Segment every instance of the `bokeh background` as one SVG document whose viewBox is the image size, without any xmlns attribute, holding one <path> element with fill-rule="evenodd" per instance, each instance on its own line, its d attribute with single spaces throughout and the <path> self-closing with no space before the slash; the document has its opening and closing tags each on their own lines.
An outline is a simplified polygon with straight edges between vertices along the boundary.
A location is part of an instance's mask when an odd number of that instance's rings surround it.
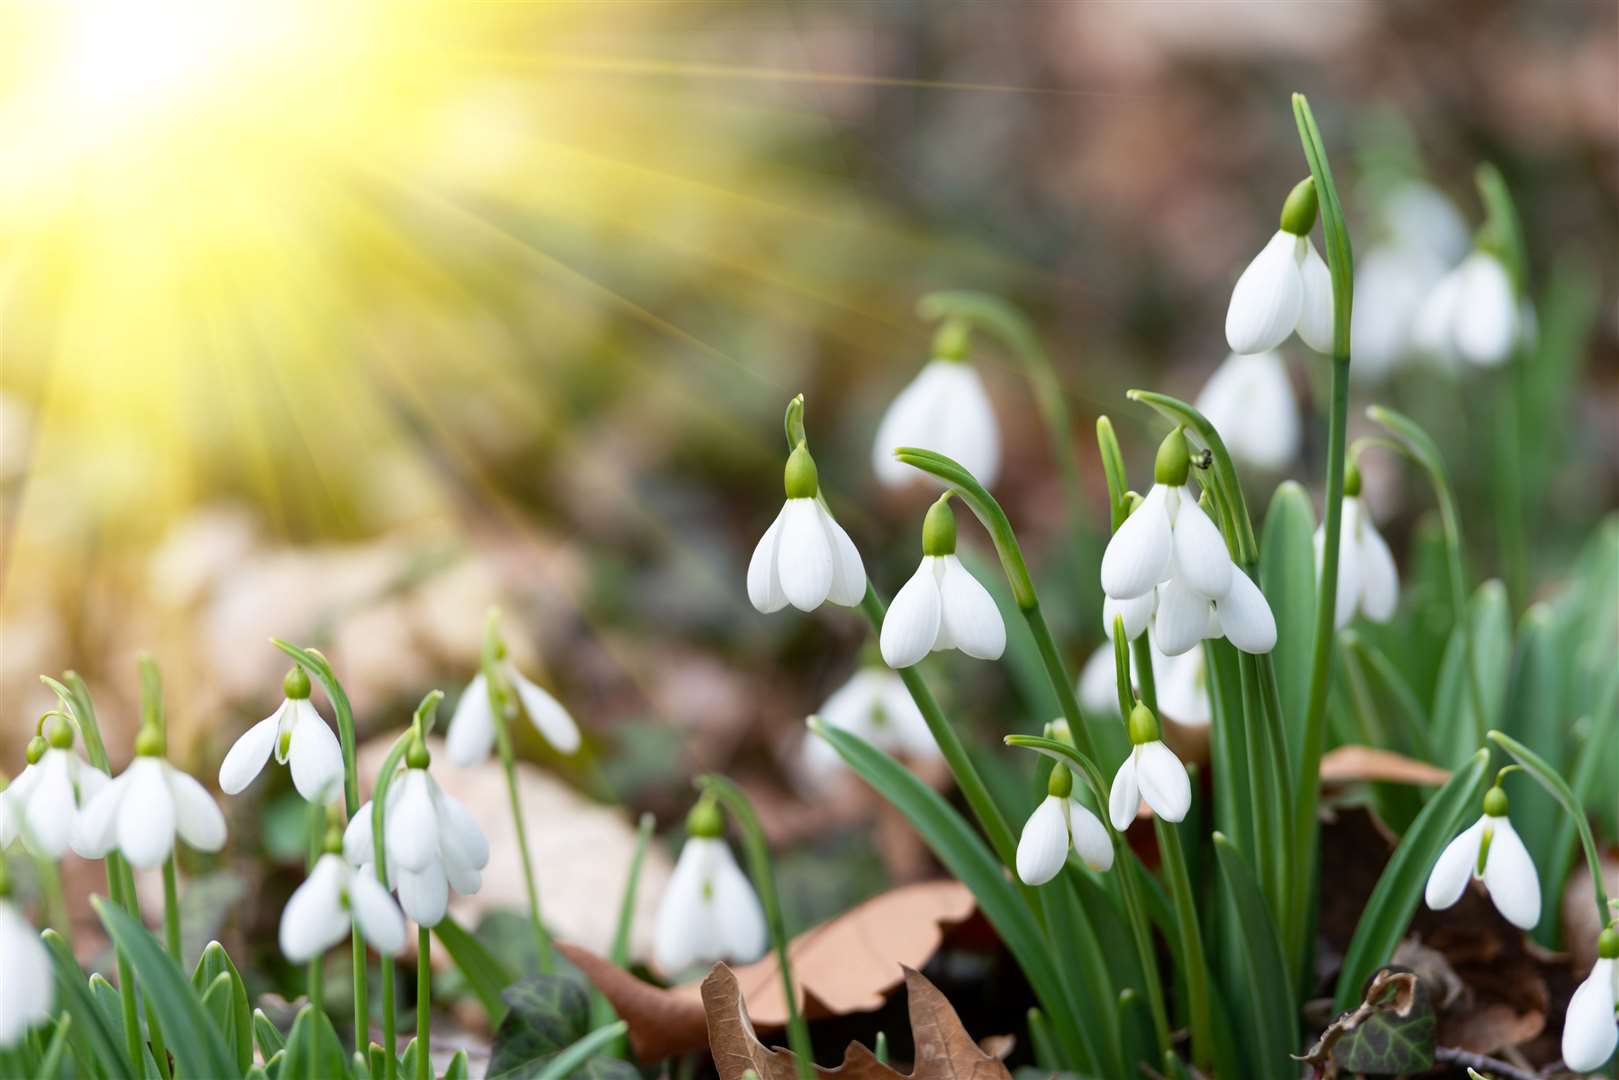
<svg viewBox="0 0 1619 1080">
<path fill-rule="evenodd" d="M 1190 398 L 1226 353 L 1222 329 L 1231 283 L 1272 231 L 1282 196 L 1305 172 L 1287 94 L 1307 91 L 1330 149 L 1358 250 L 1379 238 L 1381 199 L 1398 177 L 1427 179 L 1475 226 L 1483 219 L 1472 172 L 1484 160 L 1500 167 L 1521 207 L 1554 389 L 1530 423 L 1530 588 L 1547 588 L 1619 489 L 1619 10 L 1610 0 L 1285 2 L 600 2 L 595 3 L 7 5 L 0 20 L 0 758 L 11 772 L 48 696 L 36 676 L 74 667 L 90 680 L 117 760 L 133 732 L 138 650 L 162 663 L 176 757 L 210 777 L 230 740 L 279 701 L 278 635 L 325 649 L 354 697 L 364 738 L 397 728 L 429 687 L 455 694 L 474 670 L 485 610 L 500 605 L 520 665 L 556 691 L 588 731 L 581 761 L 552 763 L 536 738 L 522 748 L 564 781 L 543 831 L 552 883 L 584 871 L 564 860 L 575 809 L 616 802 L 677 827 L 694 771 L 724 769 L 750 786 L 780 847 L 798 924 L 917 871 L 919 852 L 869 804 L 806 790 L 795 773 L 802 720 L 858 663 L 865 624 L 834 608 L 808 618 L 758 616 L 744 595 L 746 558 L 779 506 L 782 406 L 802 390 L 823 481 L 884 592 L 910 574 L 926 491 L 886 494 L 870 472 L 870 438 L 882 408 L 927 358 L 931 331 L 914 306 L 930 290 L 967 287 L 1000 295 L 1030 315 L 1053 358 L 1072 412 L 1087 505 L 1069 508 L 1023 369 L 987 340 L 973 346 L 1004 432 L 1007 467 L 997 489 L 1038 565 L 1052 617 L 1076 662 L 1097 637 L 1094 541 L 1107 503 L 1089 431 L 1109 412 L 1140 475 L 1161 432 L 1122 392 L 1146 385 Z M 1495 386 L 1489 373 L 1410 368 L 1356 386 L 1351 412 L 1384 400 L 1432 425 L 1452 462 L 1479 571 L 1498 570 L 1491 503 Z M 944 690 L 983 737 L 1038 725 L 1043 707 L 995 667 L 940 661 Z M 260 815 L 233 815 L 233 851 L 301 862 L 296 808 L 282 778 L 259 781 Z M 1367 491 L 1399 556 L 1431 501 L 1417 476 L 1369 457 Z M 1287 474 L 1320 488 L 1324 365 L 1295 342 L 1287 359 L 1305 417 L 1304 453 Z M 238 915 L 269 926 L 274 888 Z M 1279 477 L 1252 476 L 1259 506 Z"/>
</svg>

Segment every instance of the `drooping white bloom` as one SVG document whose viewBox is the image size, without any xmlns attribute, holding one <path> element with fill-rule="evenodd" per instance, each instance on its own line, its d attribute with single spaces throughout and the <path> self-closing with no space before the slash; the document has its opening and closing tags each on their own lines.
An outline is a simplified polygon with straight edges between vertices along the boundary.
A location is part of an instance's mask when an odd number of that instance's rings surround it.
<svg viewBox="0 0 1619 1080">
<path fill-rule="evenodd" d="M 747 585 L 750 601 L 761 613 L 772 613 L 790 604 L 802 611 L 812 611 L 828 600 L 843 606 L 858 606 L 865 594 L 866 578 L 862 560 L 851 539 L 818 500 L 818 478 L 814 463 L 806 448 L 800 445 L 790 456 L 786 468 L 786 502 L 756 547 L 748 566 Z"/>
<path fill-rule="evenodd" d="M 743 873 L 721 835 L 689 835 L 658 904 L 655 920 L 654 962 L 661 971 L 672 976 L 698 965 L 722 961 L 745 963 L 762 956 L 769 941 L 762 907 L 750 881 Z"/>
<path fill-rule="evenodd" d="M 383 955 L 395 956 L 403 949 L 406 929 L 398 905 L 367 868 L 356 871 L 338 853 L 323 853 L 305 881 L 294 892 L 283 911 L 279 932 L 281 951 L 292 963 L 303 963 L 325 952 L 350 934 L 352 926 L 357 924 L 367 942 Z"/>
<path fill-rule="evenodd" d="M 1052 769 L 1047 796 L 1026 821 L 1017 849 L 1016 864 L 1019 877 L 1026 885 L 1037 886 L 1052 880 L 1064 867 L 1070 846 L 1091 869 L 1100 872 L 1111 868 L 1114 856 L 1112 841 L 1102 822 L 1085 806 L 1071 797 L 1072 777 L 1068 767 L 1059 764 Z"/>
<path fill-rule="evenodd" d="M 917 472 L 894 458 L 893 450 L 907 446 L 935 451 L 956 461 L 974 475 L 986 488 L 992 486 L 998 475 L 1000 460 L 1000 436 L 990 400 L 974 367 L 963 361 L 937 358 L 928 363 L 892 402 L 879 424 L 873 446 L 873 467 L 880 481 L 889 486 L 902 486 L 915 480 Z"/>
<path fill-rule="evenodd" d="M 383 838 L 388 882 L 396 889 L 403 912 L 422 927 L 435 927 L 446 915 L 450 889 L 461 895 L 474 895 L 481 887 L 481 872 L 491 857 L 488 842 L 473 816 L 459 800 L 442 789 L 428 772 L 425 750 L 392 782 L 386 792 Z M 374 862 L 371 801 L 366 802 L 350 822 L 343 837 L 344 856 L 353 866 L 363 867 Z"/>
<path fill-rule="evenodd" d="M 1417 313 L 1412 330 L 1413 347 L 1443 360 L 1459 358 L 1479 366 L 1496 367 L 1509 359 L 1522 331 L 1523 317 L 1508 270 L 1498 257 L 1483 250 L 1474 252 L 1432 286 Z"/>
<path fill-rule="evenodd" d="M 1160 739 L 1136 745 L 1115 774 L 1109 797 L 1109 816 L 1116 829 L 1124 831 L 1134 820 L 1142 798 L 1159 818 L 1172 822 L 1182 821 L 1191 807 L 1190 781 L 1184 765 Z"/>
<path fill-rule="evenodd" d="M 1226 318 L 1227 340 L 1232 351 L 1239 354 L 1266 352 L 1280 346 L 1295 330 L 1309 347 L 1325 354 L 1332 346 L 1333 318 L 1332 286 L 1329 271 L 1309 237 L 1280 229 L 1242 273 L 1235 286 Z"/>
<path fill-rule="evenodd" d="M 1353 363 L 1350 372 L 1357 380 L 1374 381 L 1387 376 L 1415 350 L 1413 339 L 1415 323 L 1427 294 L 1442 276 L 1446 265 L 1429 251 L 1400 243 L 1371 248 L 1364 256 L 1357 255 L 1352 320 Z"/>
<path fill-rule="evenodd" d="M 1616 1006 L 1619 1002 L 1619 930 L 1610 925 L 1599 937 L 1597 959 L 1588 975 L 1572 995 L 1567 1011 L 1562 1040 L 1562 1055 L 1566 1066 L 1577 1073 L 1594 1073 L 1606 1063 L 1619 1045 L 1619 1019 L 1616 1015 Z"/>
<path fill-rule="evenodd" d="M 48 952 L 34 928 L 12 905 L 8 899 L 0 895 L 0 974 L 0 1040 L 0 1048 L 9 1048 L 17 1043 L 28 1030 L 49 1018 L 54 1006 L 55 993 L 52 966 Z"/>
<path fill-rule="evenodd" d="M 1123 522 L 1106 547 L 1101 566 L 1101 583 L 1107 596 L 1122 601 L 1140 598 L 1171 578 L 1172 570 L 1180 581 L 1208 599 L 1226 595 L 1235 570 L 1221 533 L 1186 489 L 1183 475 L 1180 483 L 1155 482 L 1143 501 Z"/>
<path fill-rule="evenodd" d="M 1340 629 L 1347 625 L 1357 611 L 1376 622 L 1386 622 L 1392 617 L 1398 602 L 1399 586 L 1397 569 L 1390 550 L 1376 529 L 1368 509 L 1358 496 L 1346 494 L 1342 501 L 1342 511 L 1335 611 L 1335 625 Z M 1322 559 L 1325 523 L 1317 527 L 1314 538 L 1317 572 L 1319 576 Z"/>
<path fill-rule="evenodd" d="M 58 716 L 47 719 L 45 736 L 30 741 L 28 755 L 30 763 L 0 795 L 0 849 L 6 848 L 19 834 L 32 852 L 50 858 L 60 858 L 70 846 L 74 825 L 79 813 L 110 781 L 106 774 L 80 758 L 73 749 L 73 730 Z"/>
<path fill-rule="evenodd" d="M 956 554 L 956 528 L 947 493 L 928 510 L 923 529 L 923 556 L 917 571 L 895 597 L 884 619 L 880 637 L 880 649 L 885 662 L 895 669 L 912 666 L 931 652 L 955 648 L 978 659 L 998 659 L 1005 648 L 1005 626 L 995 602 L 986 589 L 964 568 Z"/>
<path fill-rule="evenodd" d="M 1298 405 L 1282 357 L 1272 350 L 1248 355 L 1231 354 L 1213 374 L 1200 393 L 1195 404 L 1221 436 L 1234 461 L 1272 472 L 1284 469 L 1298 456 L 1301 440 L 1301 425 Z"/>
<path fill-rule="evenodd" d="M 479 764 L 488 758 L 495 741 L 494 714 L 485 676 L 481 671 L 467 686 L 458 701 L 446 735 L 446 750 L 452 762 L 463 767 Z M 562 754 L 575 753 L 581 744 L 580 732 L 571 715 L 551 694 L 521 674 L 509 660 L 499 660 L 505 680 L 517 693 L 524 712 L 541 735 Z"/>
<path fill-rule="evenodd" d="M 148 869 L 159 866 L 170 856 L 177 836 L 198 851 L 215 852 L 222 849 L 227 834 L 224 817 L 214 799 L 199 782 L 164 759 L 162 737 L 150 727 L 137 737 L 136 758 L 122 774 L 106 783 L 75 819 L 71 846 L 82 857 L 96 859 L 117 848 L 135 868 Z"/>
<path fill-rule="evenodd" d="M 1264 654 L 1275 647 L 1277 636 L 1275 619 L 1260 589 L 1243 571 L 1234 570 L 1227 593 L 1217 598 L 1209 598 L 1190 586 L 1177 574 L 1160 587 L 1154 630 L 1154 640 L 1166 655 L 1173 657 L 1184 654 L 1202 640 L 1223 637 L 1239 650 L 1252 654 Z"/>
<path fill-rule="evenodd" d="M 1212 707 L 1208 690 L 1204 655 L 1202 649 L 1193 649 L 1175 657 L 1165 656 L 1149 635 L 1149 645 L 1159 710 L 1164 717 L 1183 725 L 1203 726 L 1211 723 Z M 1119 708 L 1116 663 L 1111 645 L 1105 643 L 1093 652 L 1082 668 L 1077 690 L 1078 701 L 1086 711 L 1098 715 L 1114 716 Z M 1136 660 L 1133 650 L 1130 656 L 1133 690 L 1138 688 Z"/>
<path fill-rule="evenodd" d="M 1424 893 L 1428 908 L 1441 911 L 1457 903 L 1471 877 L 1481 880 L 1499 912 L 1510 922 L 1527 931 L 1538 923 L 1541 911 L 1541 899 L 1535 865 L 1507 815 L 1507 805 L 1505 793 L 1497 785 L 1486 794 L 1485 811 L 1477 821 L 1448 844 L 1433 867 Z"/>
<path fill-rule="evenodd" d="M 940 751 L 922 715 L 898 674 L 884 666 L 869 666 L 861 669 L 826 699 L 816 714 L 828 725 L 853 733 L 885 752 L 917 759 L 937 758 Z M 822 786 L 845 769 L 842 759 L 826 740 L 811 733 L 805 736 L 800 766 L 812 786 Z"/>
<path fill-rule="evenodd" d="M 294 667 L 283 680 L 285 698 L 274 712 L 248 729 L 234 744 L 221 764 L 219 775 L 220 790 L 232 796 L 242 791 L 256 778 L 272 755 L 278 764 L 290 764 L 294 787 L 305 800 L 316 803 L 325 801 L 343 782 L 343 765 L 340 744 L 310 700 L 310 680 L 300 667 Z"/>
</svg>

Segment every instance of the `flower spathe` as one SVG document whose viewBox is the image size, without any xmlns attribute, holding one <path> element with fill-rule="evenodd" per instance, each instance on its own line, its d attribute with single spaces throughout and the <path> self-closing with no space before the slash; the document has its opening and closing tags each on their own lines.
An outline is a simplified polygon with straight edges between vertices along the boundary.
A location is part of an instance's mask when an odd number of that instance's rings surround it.
<svg viewBox="0 0 1619 1080">
<path fill-rule="evenodd" d="M 1072 777 L 1069 768 L 1060 764 L 1053 768 L 1048 785 L 1048 794 L 1026 821 L 1016 852 L 1016 867 L 1020 880 L 1031 886 L 1038 886 L 1055 878 L 1066 863 L 1068 852 L 1071 846 L 1089 868 L 1099 872 L 1108 870 L 1113 863 L 1114 853 L 1111 838 L 1101 820 L 1080 802 L 1071 797 Z"/>
<path fill-rule="evenodd" d="M 1358 495 L 1346 494 L 1342 501 L 1338 574 L 1334 623 L 1339 630 L 1345 627 L 1357 612 L 1376 622 L 1385 622 L 1392 618 L 1397 606 L 1399 591 L 1398 572 L 1391 552 L 1373 523 L 1368 509 Z M 1316 567 L 1319 576 L 1322 558 L 1325 524 L 1318 526 L 1314 536 Z"/>
<path fill-rule="evenodd" d="M 61 858 L 71 844 L 75 822 L 80 812 L 110 781 L 106 774 L 80 758 L 73 749 L 73 733 L 64 720 L 53 716 L 46 725 L 48 737 L 31 741 L 29 751 L 30 763 L 0 795 L 0 850 L 20 836 L 32 852 L 53 859 Z"/>
<path fill-rule="evenodd" d="M 1619 1018 L 1615 1015 L 1619 1002 L 1619 929 L 1611 925 L 1599 936 L 1598 957 L 1588 975 L 1576 989 L 1569 1002 L 1562 1038 L 1562 1055 L 1567 1068 L 1580 1073 L 1595 1072 L 1607 1062 L 1619 1045 Z"/>
<path fill-rule="evenodd" d="M 1540 921 L 1541 905 L 1538 878 L 1533 861 L 1507 815 L 1505 792 L 1497 785 L 1485 795 L 1485 811 L 1477 821 L 1448 844 L 1433 867 L 1425 891 L 1425 902 L 1431 910 L 1445 910 L 1457 903 L 1471 878 L 1481 880 L 1501 916 L 1521 929 L 1530 930 Z"/>
<path fill-rule="evenodd" d="M 653 960 L 660 971 L 672 976 L 694 967 L 720 961 L 746 963 L 762 957 L 769 942 L 763 909 L 749 879 L 743 874 L 722 836 L 691 835 L 684 845 L 656 910 Z"/>
<path fill-rule="evenodd" d="M 816 714 L 826 724 L 854 734 L 887 753 L 918 759 L 938 757 L 940 752 L 925 720 L 898 674 L 884 666 L 868 666 L 857 671 L 826 699 Z M 813 785 L 822 785 L 845 769 L 842 759 L 826 740 L 811 733 L 804 740 L 801 766 Z"/>
<path fill-rule="evenodd" d="M 852 541 L 819 501 L 815 464 L 802 444 L 789 457 L 786 472 L 787 497 L 783 507 L 754 550 L 747 572 L 747 590 L 753 606 L 762 613 L 773 613 L 790 604 L 808 613 L 828 601 L 844 606 L 857 606 L 865 596 L 866 578 L 862 560 Z"/>
<path fill-rule="evenodd" d="M 956 460 L 987 488 L 997 480 L 1000 461 L 1000 437 L 992 406 L 976 369 L 960 359 L 932 359 L 896 397 L 878 424 L 873 446 L 873 468 L 883 485 L 901 487 L 916 480 L 917 472 L 894 458 L 893 450 L 902 447 L 914 447 L 934 451 Z"/>
<path fill-rule="evenodd" d="M 478 764 L 488 759 L 495 740 L 495 718 L 485 673 L 479 672 L 467 686 L 458 701 L 446 735 L 446 751 L 452 762 L 463 767 Z M 580 731 L 572 717 L 556 698 L 517 670 L 509 660 L 498 660 L 503 676 L 516 693 L 529 720 L 546 741 L 561 753 L 572 755 L 581 745 Z"/>
<path fill-rule="evenodd" d="M 1524 322 L 1510 274 L 1500 259 L 1488 251 L 1476 250 L 1433 285 L 1416 314 L 1411 331 L 1413 348 L 1445 360 L 1456 357 L 1478 366 L 1494 367 L 1506 362 L 1520 338 Z"/>
<path fill-rule="evenodd" d="M 272 756 L 278 764 L 290 765 L 294 787 L 307 802 L 320 803 L 343 783 L 343 765 L 340 744 L 311 701 L 309 680 L 300 667 L 294 667 L 284 679 L 285 698 L 274 712 L 248 729 L 234 744 L 220 766 L 219 785 L 224 794 L 237 795 L 257 777 Z"/>
<path fill-rule="evenodd" d="M 177 836 L 199 852 L 221 851 L 227 835 L 224 816 L 208 791 L 196 780 L 162 757 L 161 737 L 149 729 L 137 739 L 137 757 L 122 774 L 106 783 L 81 811 L 74 824 L 72 846 L 80 856 L 97 860 L 116 848 L 134 868 L 151 870 L 171 856 Z"/>
<path fill-rule="evenodd" d="M 54 1006 L 55 988 L 52 965 L 48 952 L 34 928 L 13 906 L 7 898 L 0 896 L 0 974 L 0 1048 L 9 1048 L 17 1043 L 27 1031 L 50 1017 Z"/>
<path fill-rule="evenodd" d="M 461 895 L 473 895 L 482 887 L 481 871 L 491 858 L 487 839 L 466 806 L 439 786 L 424 765 L 407 767 L 387 788 L 384 812 L 384 845 L 387 879 L 397 892 L 403 912 L 422 927 L 435 927 L 446 915 L 450 889 Z M 352 866 L 363 867 L 374 862 L 371 801 L 366 802 L 350 822 L 343 835 L 343 853 Z"/>
<path fill-rule="evenodd" d="M 306 880 L 295 890 L 284 909 L 279 928 L 280 949 L 289 961 L 300 964 L 322 954 L 349 935 L 353 926 L 358 926 L 366 941 L 381 954 L 394 957 L 404 948 L 405 924 L 398 905 L 369 871 L 352 868 L 340 855 L 329 852 L 319 857 Z"/>
<path fill-rule="evenodd" d="M 1194 406 L 1215 426 L 1234 461 L 1272 472 L 1283 470 L 1297 456 L 1301 442 L 1301 424 L 1298 404 L 1282 357 L 1272 350 L 1247 355 L 1232 353 L 1217 369 L 1200 392 Z"/>
</svg>

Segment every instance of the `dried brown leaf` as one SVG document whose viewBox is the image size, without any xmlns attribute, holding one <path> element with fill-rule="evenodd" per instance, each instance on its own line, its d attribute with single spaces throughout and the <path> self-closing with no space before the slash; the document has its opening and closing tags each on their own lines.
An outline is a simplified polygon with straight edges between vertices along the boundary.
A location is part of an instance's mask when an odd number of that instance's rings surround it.
<svg viewBox="0 0 1619 1080">
<path fill-rule="evenodd" d="M 1428 786 L 1441 786 L 1450 778 L 1447 770 L 1392 752 L 1359 745 L 1348 745 L 1333 749 L 1323 756 L 1320 766 L 1321 782 L 1339 784 L 1356 782 L 1373 781 Z"/>
<path fill-rule="evenodd" d="M 1010 1075 L 1000 1060 L 985 1053 L 964 1029 L 955 1011 L 943 994 L 920 973 L 906 966 L 904 972 L 916 1057 L 910 1080 L 1010 1080 Z M 738 979 L 726 966 L 717 964 L 702 984 L 711 1051 L 720 1080 L 740 1080 L 750 1069 L 762 1080 L 796 1080 L 795 1060 L 788 1050 L 766 1048 L 757 1038 Z M 849 1044 L 842 1063 L 836 1069 L 814 1068 L 817 1077 L 836 1077 L 840 1080 L 904 1080 L 904 1075 L 877 1060 L 873 1052 L 858 1042 Z"/>
</svg>

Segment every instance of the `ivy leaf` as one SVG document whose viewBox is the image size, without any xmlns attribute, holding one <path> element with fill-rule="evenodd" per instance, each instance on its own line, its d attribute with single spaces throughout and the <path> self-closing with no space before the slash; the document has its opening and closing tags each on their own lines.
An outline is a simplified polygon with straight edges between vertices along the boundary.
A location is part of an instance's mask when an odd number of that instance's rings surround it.
<svg viewBox="0 0 1619 1080">
<path fill-rule="evenodd" d="M 488 1080 L 532 1080 L 542 1075 L 553 1059 L 591 1031 L 590 996 L 582 980 L 564 975 L 534 975 L 519 980 L 501 992 L 509 1010 L 497 1031 L 488 1072 Z M 583 1080 L 639 1080 L 639 1073 L 630 1063 L 608 1056 L 597 1056 L 585 1062 L 570 1074 Z"/>
<path fill-rule="evenodd" d="M 1437 1019 L 1427 991 L 1416 974 L 1408 968 L 1389 966 L 1379 969 L 1368 982 L 1362 1004 L 1338 1017 L 1324 1032 L 1313 1048 L 1299 1059 L 1308 1062 L 1325 1075 L 1336 1075 L 1339 1071 L 1369 1075 L 1397 1075 L 1422 1072 L 1434 1066 Z"/>
</svg>

